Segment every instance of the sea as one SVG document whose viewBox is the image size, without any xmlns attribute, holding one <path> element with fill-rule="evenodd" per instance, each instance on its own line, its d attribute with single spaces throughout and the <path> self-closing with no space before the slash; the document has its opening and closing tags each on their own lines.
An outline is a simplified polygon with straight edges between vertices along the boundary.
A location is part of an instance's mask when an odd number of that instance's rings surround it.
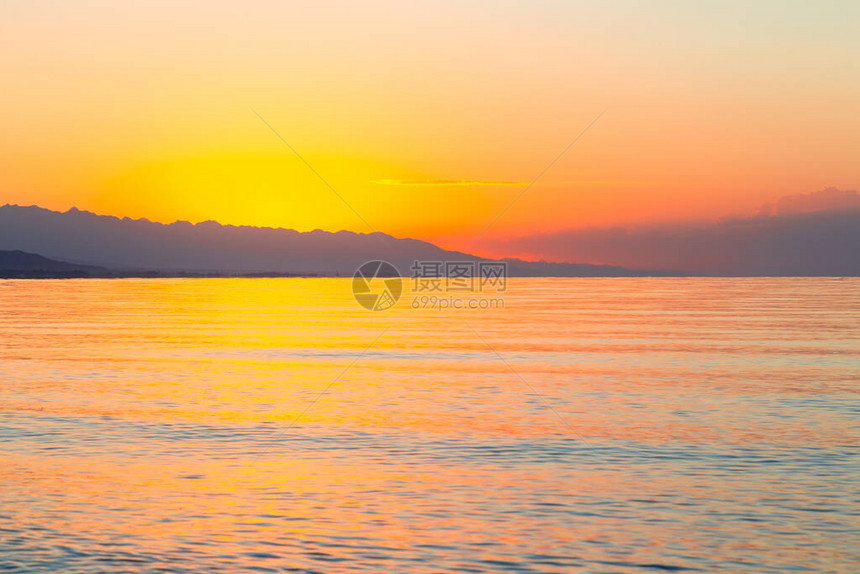
<svg viewBox="0 0 860 574">
<path fill-rule="evenodd" d="M 349 278 L 215 278 L 209 279 L 0 280 L 0 572 L 128 572 L 860 572 L 860 278 L 510 278 L 502 289 L 434 301 L 405 285 L 392 308 L 371 311 L 357 302 Z"/>
</svg>

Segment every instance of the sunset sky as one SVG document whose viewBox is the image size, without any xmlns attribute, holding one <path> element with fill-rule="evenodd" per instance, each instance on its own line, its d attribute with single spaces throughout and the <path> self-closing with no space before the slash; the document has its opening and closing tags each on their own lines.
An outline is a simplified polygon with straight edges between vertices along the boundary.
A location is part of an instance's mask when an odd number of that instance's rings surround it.
<svg viewBox="0 0 860 574">
<path fill-rule="evenodd" d="M 440 1 L 431 3 L 293 1 L 201 2 L 53 2 L 4 0 L 0 4 L 0 173 L 0 203 L 34 204 L 63 211 L 73 206 L 101 213 L 170 222 L 176 219 L 311 229 L 369 231 L 368 227 L 304 165 L 255 113 L 263 117 L 376 230 L 463 249 L 604 109 L 606 114 L 488 232 L 500 237 L 595 226 L 716 218 L 754 212 L 765 202 L 829 187 L 860 188 L 860 3 L 795 1 L 683 2 Z"/>
</svg>

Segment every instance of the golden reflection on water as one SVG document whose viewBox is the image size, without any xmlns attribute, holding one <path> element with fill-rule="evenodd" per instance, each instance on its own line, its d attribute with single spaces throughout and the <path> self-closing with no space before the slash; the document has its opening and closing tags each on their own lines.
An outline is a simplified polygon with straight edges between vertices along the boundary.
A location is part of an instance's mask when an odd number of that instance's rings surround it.
<svg viewBox="0 0 860 574">
<path fill-rule="evenodd" d="M 645 566 L 761 570 L 802 567 L 851 571 L 857 563 L 860 504 L 858 445 L 860 320 L 860 280 L 818 279 L 510 279 L 503 310 L 413 310 L 408 292 L 395 309 L 375 314 L 357 306 L 346 279 L 256 279 L 0 281 L 0 565 L 115 571 L 164 567 L 233 570 L 241 565 L 276 569 L 512 570 L 633 569 Z"/>
</svg>

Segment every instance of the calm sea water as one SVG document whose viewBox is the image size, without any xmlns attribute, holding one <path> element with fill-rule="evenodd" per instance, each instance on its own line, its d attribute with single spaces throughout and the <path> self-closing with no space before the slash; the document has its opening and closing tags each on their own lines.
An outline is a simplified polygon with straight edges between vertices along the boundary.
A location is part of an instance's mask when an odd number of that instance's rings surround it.
<svg viewBox="0 0 860 574">
<path fill-rule="evenodd" d="M 860 561 L 860 279 L 511 279 L 502 310 L 412 310 L 408 293 L 395 309 L 372 313 L 355 304 L 346 279 L 288 279 L 0 281 L 0 570 L 92 572 L 167 571 L 411 571 L 415 572 L 724 570 L 857 572 Z"/>
</svg>

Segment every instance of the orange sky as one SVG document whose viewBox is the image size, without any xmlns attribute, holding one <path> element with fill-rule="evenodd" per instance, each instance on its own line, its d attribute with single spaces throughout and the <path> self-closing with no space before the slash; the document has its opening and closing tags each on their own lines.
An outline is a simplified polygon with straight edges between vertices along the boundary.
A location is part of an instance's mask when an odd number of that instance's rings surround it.
<svg viewBox="0 0 860 574">
<path fill-rule="evenodd" d="M 847 2 L 613 2 L 611 8 L 588 2 L 273 2 L 21 2 L 0 3 L 0 130 L 0 203 L 36 204 L 61 211 L 73 206 L 102 213 L 170 221 L 178 219 L 312 229 L 368 231 L 368 227 L 297 158 L 254 113 L 256 109 L 375 230 L 437 241 L 447 247 L 468 248 L 470 237 L 484 228 L 605 108 L 607 113 L 489 232 L 503 236 L 594 225 L 715 217 L 752 211 L 765 201 L 833 186 L 855 190 L 860 182 L 860 58 L 860 4 Z"/>
</svg>

